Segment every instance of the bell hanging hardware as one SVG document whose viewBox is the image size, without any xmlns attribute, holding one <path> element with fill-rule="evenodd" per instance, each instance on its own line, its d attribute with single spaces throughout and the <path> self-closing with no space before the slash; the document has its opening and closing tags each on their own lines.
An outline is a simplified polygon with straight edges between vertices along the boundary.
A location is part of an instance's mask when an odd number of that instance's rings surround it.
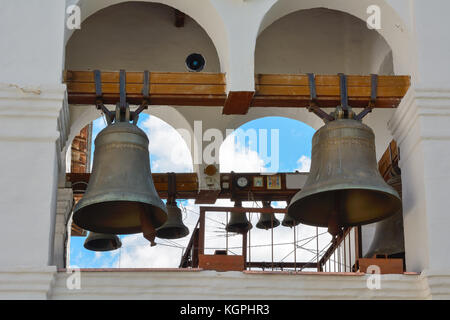
<svg viewBox="0 0 450 320">
<path fill-rule="evenodd" d="M 120 71 L 120 101 L 116 106 L 115 114 L 111 112 L 102 104 L 101 76 L 99 71 L 95 71 L 97 103 L 97 107 L 104 112 L 108 123 L 107 127 L 100 132 L 95 140 L 95 147 L 92 172 L 89 183 L 84 196 L 77 204 L 74 210 L 73 221 L 79 226 L 92 232 L 111 234 L 130 234 L 142 232 L 144 236 L 153 246 L 157 228 L 161 227 L 167 221 L 167 209 L 157 193 L 153 181 L 150 168 L 150 160 L 148 147 L 149 141 L 146 133 L 136 126 L 139 113 L 144 110 L 148 100 L 144 102 L 135 112 L 131 112 L 126 100 L 125 85 L 125 71 Z M 149 80 L 148 74 L 144 76 L 144 82 Z M 148 89 L 148 83 L 144 88 Z"/>
<path fill-rule="evenodd" d="M 348 104 L 347 85 L 346 75 L 340 74 L 341 103 L 329 117 L 315 109 L 311 110 L 325 121 L 325 125 L 314 134 L 312 142 L 312 156 L 310 173 L 304 187 L 292 199 L 288 208 L 288 215 L 303 224 L 321 227 L 328 227 L 329 232 L 335 236 L 340 233 L 342 227 L 368 224 L 388 218 L 401 210 L 401 200 L 399 194 L 389 185 L 385 182 L 378 169 L 377 165 L 375 147 L 375 137 L 372 129 L 362 123 L 362 119 L 374 106 L 376 97 L 377 77 L 372 75 L 372 99 L 368 107 L 357 116 Z"/>
</svg>

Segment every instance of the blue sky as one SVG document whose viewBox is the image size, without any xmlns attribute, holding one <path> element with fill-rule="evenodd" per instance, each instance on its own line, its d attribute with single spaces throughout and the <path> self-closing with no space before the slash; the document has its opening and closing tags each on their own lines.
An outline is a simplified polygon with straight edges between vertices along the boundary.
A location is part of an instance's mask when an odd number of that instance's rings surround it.
<svg viewBox="0 0 450 320">
<path fill-rule="evenodd" d="M 158 246 L 151 248 L 141 234 L 134 235 L 120 236 L 123 244 L 122 248 L 112 252 L 98 253 L 87 250 L 83 247 L 85 237 L 72 237 L 70 250 L 71 254 L 70 263 L 71 267 L 92 268 L 119 267 L 177 267 L 184 247 L 189 240 L 190 236 L 172 241 L 158 239 Z M 270 130 L 279 130 L 279 172 L 305 171 L 309 170 L 312 137 L 315 131 L 307 125 L 298 121 L 280 117 L 266 117 L 249 122 L 240 127 L 244 131 L 250 129 L 266 129 L 270 137 Z M 138 125 L 149 135 L 151 166 L 152 172 L 192 172 L 189 150 L 179 134 L 171 127 L 160 119 L 142 113 Z M 247 151 L 243 148 L 236 148 L 226 149 L 228 160 L 230 152 L 234 152 L 237 160 L 234 164 L 223 165 L 223 167 L 237 171 L 258 171 L 261 162 L 258 156 L 258 146 L 250 145 Z M 226 223 L 224 214 L 218 213 L 210 213 L 207 228 L 207 247 L 210 246 L 212 251 L 216 248 L 223 248 L 225 239 L 223 230 Z M 192 200 L 179 200 L 184 216 L 184 223 L 192 230 L 198 218 L 198 208 Z M 279 227 L 274 230 L 274 243 L 290 241 L 292 232 L 289 228 Z M 254 244 L 259 241 L 262 246 L 267 245 L 270 240 L 269 232 L 253 228 L 252 235 Z M 266 261 L 272 258 L 267 256 L 270 251 L 269 247 L 262 247 L 259 251 L 255 248 L 252 255 Z M 104 120 L 100 118 L 93 122 L 93 140 L 105 126 Z M 304 226 L 299 226 L 297 231 L 306 237 L 316 234 L 316 228 Z M 177 145 L 180 151 L 175 158 L 179 160 L 176 164 L 166 145 Z M 280 260 L 290 252 L 292 247 L 282 249 L 282 245 L 277 252 L 276 259 Z M 240 237 L 229 237 L 229 246 L 240 246 Z M 215 204 L 225 206 L 234 205 L 228 200 L 220 200 Z M 310 252 L 304 251 L 303 261 L 311 258 Z M 228 138 L 225 142 L 223 148 L 225 148 L 228 140 L 228 146 L 232 146 L 232 138 Z M 250 217 L 254 226 L 257 222 L 258 216 Z M 320 243 L 325 244 L 329 241 L 325 234 Z M 253 206 L 258 204 L 245 202 L 243 206 Z M 254 158 L 255 162 L 246 164 L 248 158 Z M 275 203 L 272 205 L 285 207 L 285 203 Z M 268 141 L 269 150 L 273 141 Z M 277 218 L 282 220 L 282 215 Z"/>
</svg>

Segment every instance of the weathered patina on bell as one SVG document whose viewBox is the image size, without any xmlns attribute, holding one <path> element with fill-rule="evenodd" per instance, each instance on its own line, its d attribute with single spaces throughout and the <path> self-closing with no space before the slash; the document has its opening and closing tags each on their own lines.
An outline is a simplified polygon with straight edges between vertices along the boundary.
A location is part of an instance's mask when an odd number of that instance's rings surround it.
<svg viewBox="0 0 450 320">
<path fill-rule="evenodd" d="M 84 247 L 89 250 L 102 252 L 105 251 L 111 251 L 121 248 L 122 244 L 118 236 L 113 234 L 106 234 L 100 233 L 90 232 L 86 239 L 84 243 Z"/>
<path fill-rule="evenodd" d="M 95 148 L 92 173 L 84 196 L 77 204 L 74 210 L 73 221 L 82 228 L 93 232 L 115 234 L 130 234 L 142 232 L 141 224 L 143 220 L 148 228 L 147 234 L 153 237 L 153 230 L 163 225 L 167 219 L 166 208 L 155 188 L 151 175 L 148 145 L 149 141 L 145 132 L 126 119 L 109 125 L 99 133 L 95 141 Z"/>
<path fill-rule="evenodd" d="M 226 226 L 226 230 L 229 232 L 233 232 L 241 234 L 244 234 L 248 232 L 253 227 L 249 220 L 248 221 L 247 216 L 245 212 L 231 212 L 230 218 Z M 235 203 L 235 207 L 242 207 L 242 202 L 240 201 L 236 201 Z"/>
<path fill-rule="evenodd" d="M 280 222 L 276 217 L 274 213 L 260 213 L 260 218 L 256 226 L 256 228 L 260 229 L 264 229 L 266 230 L 274 228 L 279 226 Z M 263 208 L 271 208 L 270 201 L 263 201 Z"/>
<path fill-rule="evenodd" d="M 173 202 L 168 202 L 166 206 L 168 211 L 168 218 L 165 224 L 161 227 L 156 230 L 156 237 L 164 239 L 177 239 L 185 237 L 189 234 L 189 230 L 184 224 L 182 218 L 182 214 L 175 201 Z"/>
<path fill-rule="evenodd" d="M 292 199 L 288 209 L 288 214 L 293 218 L 301 223 L 314 226 L 327 227 L 336 235 L 341 227 L 368 224 L 385 219 L 401 210 L 401 200 L 397 192 L 386 183 L 378 171 L 375 148 L 375 137 L 373 131 L 360 121 L 349 118 L 344 118 L 340 112 L 335 120 L 327 123 L 315 133 L 312 142 L 312 150 L 311 169 L 307 180 L 303 188 Z"/>
<path fill-rule="evenodd" d="M 403 215 L 401 210 L 392 216 L 384 220 L 377 223 L 374 236 L 371 244 L 365 256 L 365 257 L 370 258 L 377 255 L 390 256 L 405 253 L 404 240 Z M 401 198 L 401 178 L 400 174 L 395 174 L 386 182 L 390 185 L 398 192 Z"/>
</svg>

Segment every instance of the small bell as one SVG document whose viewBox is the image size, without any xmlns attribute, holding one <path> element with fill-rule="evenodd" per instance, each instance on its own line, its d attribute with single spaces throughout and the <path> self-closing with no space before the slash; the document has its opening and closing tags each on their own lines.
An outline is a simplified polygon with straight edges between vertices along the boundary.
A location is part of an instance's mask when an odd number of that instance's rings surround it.
<svg viewBox="0 0 450 320">
<path fill-rule="evenodd" d="M 365 257 L 370 258 L 376 255 L 390 256 L 405 253 L 404 240 L 403 216 L 402 211 L 398 211 L 396 214 L 376 224 L 375 234 L 372 242 Z M 402 196 L 401 187 L 401 178 L 400 173 L 396 173 L 386 182 L 390 185 Z"/>
<path fill-rule="evenodd" d="M 295 220 L 289 215 L 286 213 L 282 222 L 282 226 L 289 227 L 291 228 L 297 226 L 300 222 Z"/>
<path fill-rule="evenodd" d="M 267 230 L 273 228 L 274 228 L 280 225 L 280 221 L 276 218 L 274 213 L 260 213 L 260 218 L 256 226 L 259 229 L 263 229 Z M 263 208 L 271 208 L 270 203 L 270 201 L 263 201 Z"/>
<path fill-rule="evenodd" d="M 232 212 L 228 223 L 226 226 L 226 230 L 229 232 L 233 232 L 241 234 L 247 233 L 253 227 L 252 225 L 247 218 L 246 213 L 234 212 Z M 235 207 L 242 207 L 242 202 L 240 201 L 236 201 L 235 203 Z"/>
<path fill-rule="evenodd" d="M 118 236 L 113 234 L 104 234 L 100 233 L 90 232 L 84 243 L 84 247 L 88 250 L 95 251 L 110 251 L 118 249 L 122 246 L 122 244 Z"/>
<path fill-rule="evenodd" d="M 175 201 L 171 202 L 166 205 L 168 212 L 168 219 L 164 225 L 156 230 L 156 237 L 164 239 L 177 239 L 185 237 L 189 234 L 189 230 L 184 224 L 182 220 L 182 214 Z"/>
</svg>

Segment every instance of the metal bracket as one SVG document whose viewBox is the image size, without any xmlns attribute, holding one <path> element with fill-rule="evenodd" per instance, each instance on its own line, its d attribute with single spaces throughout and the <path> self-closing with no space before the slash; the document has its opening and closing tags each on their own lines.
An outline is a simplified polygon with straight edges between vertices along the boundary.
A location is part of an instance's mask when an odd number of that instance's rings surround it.
<svg viewBox="0 0 450 320">
<path fill-rule="evenodd" d="M 94 70 L 95 89 L 96 91 L 96 107 L 98 110 L 102 110 L 102 111 L 105 115 L 106 120 L 108 125 L 110 125 L 111 124 L 115 117 L 114 113 L 110 112 L 105 106 L 103 103 L 102 83 L 101 82 L 101 71 L 99 70 Z"/>
<path fill-rule="evenodd" d="M 167 173 L 168 177 L 168 195 L 167 202 L 168 204 L 172 204 L 175 203 L 176 199 L 176 174 L 172 172 L 168 172 L 170 173 Z"/>
<path fill-rule="evenodd" d="M 359 113 L 356 117 L 357 120 L 362 120 L 368 113 L 372 112 L 372 110 L 375 106 L 377 96 L 378 84 L 378 75 L 374 74 L 371 74 L 371 96 L 369 104 L 364 110 Z"/>
<path fill-rule="evenodd" d="M 150 89 L 150 75 L 149 71 L 145 70 L 143 74 L 143 87 L 142 92 L 143 96 L 143 100 L 140 106 L 134 111 L 132 116 L 133 118 L 133 124 L 137 124 L 139 118 L 139 114 L 144 110 L 149 108 L 148 107 L 150 102 L 150 97 L 149 93 Z"/>
<path fill-rule="evenodd" d="M 325 123 L 329 121 L 332 121 L 336 119 L 318 107 L 317 102 L 317 96 L 315 79 L 315 75 L 312 73 L 308 73 L 309 86 L 310 90 L 310 106 L 308 107 L 308 111 L 312 112 L 322 119 Z"/>
<path fill-rule="evenodd" d="M 348 104 L 348 94 L 347 77 L 345 74 L 341 73 L 339 73 L 340 83 L 340 88 L 341 106 L 343 111 L 347 114 L 351 111 L 351 107 Z"/>
</svg>

